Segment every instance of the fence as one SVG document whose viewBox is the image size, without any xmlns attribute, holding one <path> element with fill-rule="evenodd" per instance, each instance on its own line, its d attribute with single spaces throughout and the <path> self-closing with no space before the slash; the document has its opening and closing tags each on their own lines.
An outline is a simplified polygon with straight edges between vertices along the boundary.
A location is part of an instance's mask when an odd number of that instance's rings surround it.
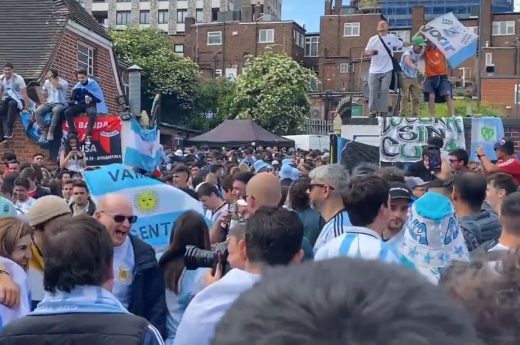
<svg viewBox="0 0 520 345">
<path fill-rule="evenodd" d="M 331 120 L 319 120 L 313 119 L 315 120 L 310 120 L 307 125 L 307 134 L 316 135 L 327 135 L 333 132 L 333 121 Z"/>
</svg>

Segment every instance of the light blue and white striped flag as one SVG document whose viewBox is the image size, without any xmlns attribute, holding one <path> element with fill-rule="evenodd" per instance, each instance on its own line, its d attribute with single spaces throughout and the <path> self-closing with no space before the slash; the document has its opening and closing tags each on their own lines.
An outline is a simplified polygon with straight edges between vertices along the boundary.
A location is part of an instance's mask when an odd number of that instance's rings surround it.
<svg viewBox="0 0 520 345">
<path fill-rule="evenodd" d="M 133 205 L 134 215 L 138 216 L 137 222 L 133 224 L 131 232 L 155 248 L 157 252 L 162 252 L 169 245 L 169 238 L 177 217 L 186 211 L 193 210 L 203 215 L 203 210 L 201 204 L 184 192 L 174 187 L 137 173 L 120 164 L 111 164 L 96 170 L 84 172 L 84 177 L 91 195 L 95 202 L 105 195 L 111 193 L 121 193 L 127 197 Z"/>
<path fill-rule="evenodd" d="M 153 171 L 159 166 L 161 158 L 160 143 L 160 133 L 157 127 L 150 129 L 143 129 L 139 124 L 136 118 L 132 117 L 131 121 L 122 121 L 122 134 L 121 138 L 122 142 L 122 149 L 123 163 L 126 165 L 143 169 L 149 172 Z"/>
<path fill-rule="evenodd" d="M 434 19 L 422 27 L 420 31 L 425 37 L 439 48 L 448 61 L 451 68 L 455 68 L 468 59 L 476 55 L 478 35 L 472 30 L 466 27 L 458 21 L 456 17 L 450 12 Z"/>
</svg>

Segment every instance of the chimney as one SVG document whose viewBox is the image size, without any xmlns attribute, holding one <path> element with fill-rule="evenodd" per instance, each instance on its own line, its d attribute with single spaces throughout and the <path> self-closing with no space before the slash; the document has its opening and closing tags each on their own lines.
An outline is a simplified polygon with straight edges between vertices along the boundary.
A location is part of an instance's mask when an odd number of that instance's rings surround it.
<svg viewBox="0 0 520 345">
<path fill-rule="evenodd" d="M 325 0 L 325 15 L 331 15 L 333 14 L 332 9 L 332 0 Z"/>
<path fill-rule="evenodd" d="M 252 22 L 253 18 L 253 8 L 250 5 L 242 7 L 241 12 L 241 21 L 244 22 Z"/>
<path fill-rule="evenodd" d="M 479 30 L 480 46 L 484 46 L 483 43 L 487 41 L 492 42 L 491 38 L 492 30 L 492 0 L 482 0 L 481 3 L 482 6 L 480 10 L 479 19 Z M 481 27 L 483 32 L 480 32 Z"/>
<path fill-rule="evenodd" d="M 190 34 L 193 29 L 193 27 L 196 23 L 196 19 L 193 17 L 186 17 L 185 20 L 185 35 L 186 35 Z"/>
<path fill-rule="evenodd" d="M 412 36 L 416 34 L 419 30 L 421 26 L 425 24 L 425 10 L 423 5 L 417 5 L 412 7 L 412 15 L 411 30 L 411 34 Z"/>
<path fill-rule="evenodd" d="M 262 8 L 260 4 L 259 3 L 254 6 L 254 14 L 253 19 L 254 21 L 258 21 L 260 19 L 261 15 Z"/>
<path fill-rule="evenodd" d="M 141 74 L 142 70 L 138 65 L 133 65 L 126 69 L 128 74 L 129 90 L 128 98 L 129 102 L 130 112 L 136 116 L 141 113 Z"/>
<path fill-rule="evenodd" d="M 342 6 L 343 8 L 342 1 L 343 0 L 335 0 L 335 6 L 334 10 L 335 8 L 334 14 L 339 15 L 341 14 Z"/>
</svg>

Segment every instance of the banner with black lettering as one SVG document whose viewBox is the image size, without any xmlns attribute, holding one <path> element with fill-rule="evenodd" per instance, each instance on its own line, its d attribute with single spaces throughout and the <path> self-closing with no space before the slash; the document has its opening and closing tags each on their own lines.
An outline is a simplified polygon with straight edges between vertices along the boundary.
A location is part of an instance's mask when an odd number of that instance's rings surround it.
<svg viewBox="0 0 520 345">
<path fill-rule="evenodd" d="M 462 117 L 435 118 L 414 118 L 392 117 L 379 117 L 380 135 L 380 158 L 381 162 L 414 162 L 422 159 L 422 149 L 427 143 L 430 138 L 435 136 L 443 138 L 444 145 L 441 151 L 446 154 L 450 151 L 459 148 L 465 149 L 465 141 L 463 121 Z"/>
<path fill-rule="evenodd" d="M 92 139 L 90 144 L 82 143 L 81 147 L 87 158 L 87 166 L 100 166 L 115 163 L 122 163 L 121 134 L 121 121 L 119 116 L 98 116 L 96 120 L 92 134 Z M 75 125 L 79 138 L 82 138 L 86 131 L 88 123 L 88 117 L 82 116 L 74 119 Z M 68 126 L 64 120 L 63 129 L 62 148 L 68 133 Z"/>
<path fill-rule="evenodd" d="M 472 29 L 466 27 L 458 21 L 456 17 L 450 12 L 434 19 L 421 27 L 419 32 L 435 45 L 443 54 L 446 58 L 451 68 L 456 68 L 466 60 L 476 55 L 478 36 Z"/>
</svg>

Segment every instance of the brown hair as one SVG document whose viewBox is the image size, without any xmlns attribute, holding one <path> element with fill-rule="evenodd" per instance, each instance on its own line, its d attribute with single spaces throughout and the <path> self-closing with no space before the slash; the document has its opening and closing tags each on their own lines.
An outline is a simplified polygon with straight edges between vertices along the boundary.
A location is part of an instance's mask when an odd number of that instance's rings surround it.
<svg viewBox="0 0 520 345">
<path fill-rule="evenodd" d="M 0 256 L 9 258 L 15 249 L 17 241 L 27 235 L 33 235 L 33 229 L 26 223 L 19 219 L 15 217 L 4 217 L 0 219 Z"/>
</svg>

